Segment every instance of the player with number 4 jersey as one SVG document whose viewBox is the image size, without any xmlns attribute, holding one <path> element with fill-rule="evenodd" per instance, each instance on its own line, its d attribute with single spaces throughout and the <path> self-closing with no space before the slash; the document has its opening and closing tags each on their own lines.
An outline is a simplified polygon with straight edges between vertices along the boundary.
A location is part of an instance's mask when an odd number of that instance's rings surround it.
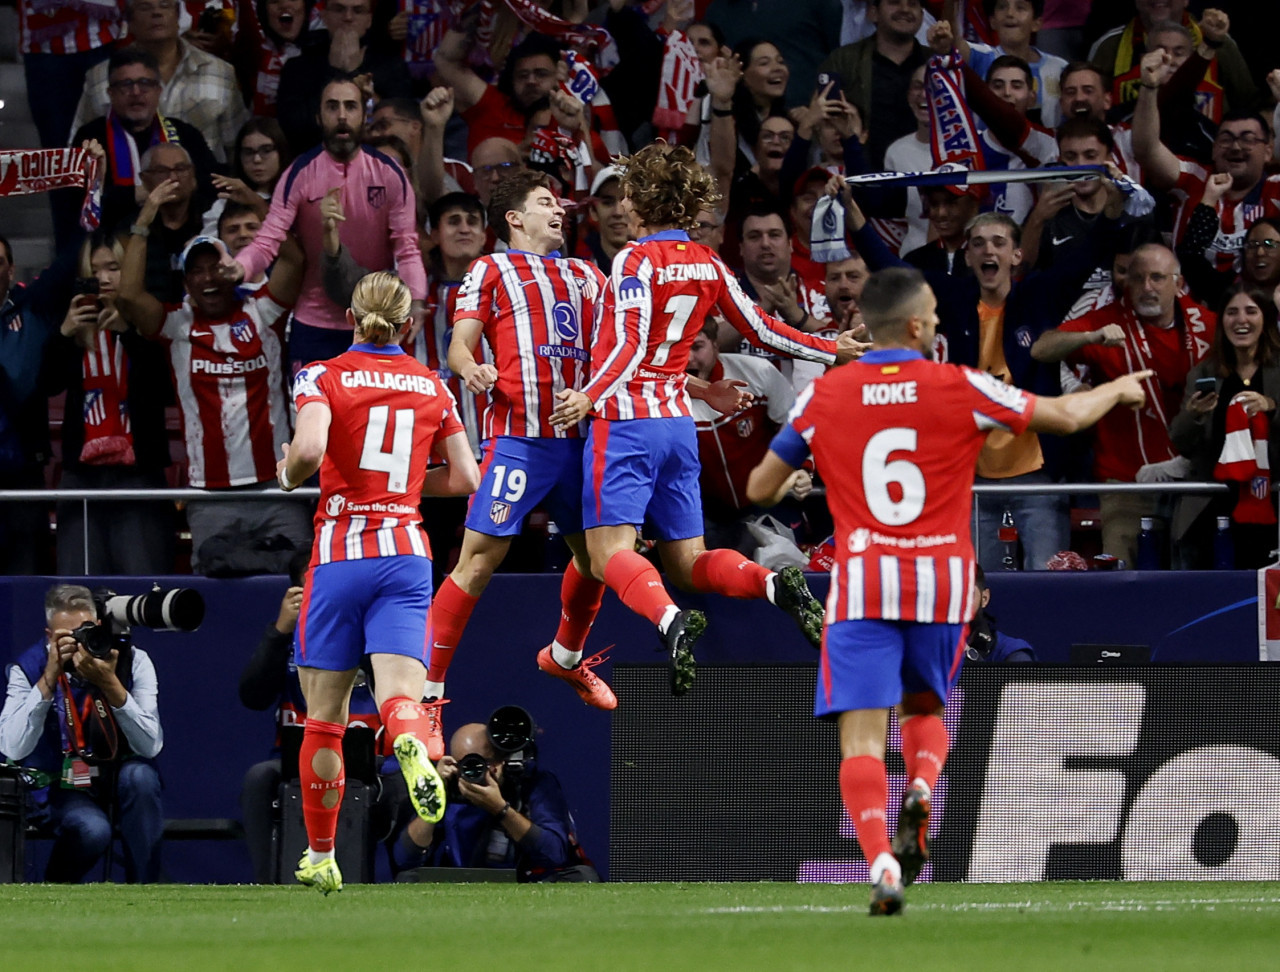
<svg viewBox="0 0 1280 972">
<path fill-rule="evenodd" d="M 703 542 L 697 437 L 687 395 L 689 350 L 709 316 L 718 312 L 753 342 L 785 355 L 830 364 L 837 363 L 837 342 L 800 332 L 765 314 L 743 294 L 736 279 L 711 249 L 688 239 L 699 210 L 715 208 L 715 183 L 686 148 L 657 143 L 615 163 L 623 170 L 623 191 L 641 225 L 642 237 L 615 256 L 606 312 L 593 351 L 591 379 L 579 393 L 566 391 L 552 421 L 565 428 L 594 413 L 584 457 L 583 511 L 590 560 L 599 577 L 633 610 L 654 623 L 671 659 L 673 695 L 687 693 L 697 672 L 692 648 L 706 626 L 700 611 L 678 611 L 655 568 L 634 550 L 635 529 L 648 521 L 656 531 L 664 566 L 679 586 L 741 598 L 767 598 L 792 616 L 816 648 L 820 636 L 821 609 L 796 567 L 775 574 L 730 549 L 707 551 Z"/>
<path fill-rule="evenodd" d="M 464 495 L 474 490 L 480 476 L 452 397 L 439 378 L 395 344 L 410 322 L 411 298 L 407 286 L 390 273 L 373 273 L 357 283 L 347 319 L 355 326 L 356 345 L 336 358 L 307 365 L 296 377 L 297 429 L 277 468 L 279 483 L 287 492 L 318 470 L 322 487 L 313 556 L 307 573 L 295 641 L 295 658 L 308 713 L 299 760 L 303 810 L 309 846 L 296 871 L 298 880 L 328 893 L 343 886 L 332 848 L 344 786 L 341 746 L 350 695 L 362 655 L 370 654 L 379 713 L 407 783 L 410 800 L 419 816 L 433 824 L 444 815 L 444 787 L 427 754 L 428 714 L 420 702 L 428 643 L 427 615 L 432 593 L 430 551 L 420 523 L 419 504 L 423 495 Z M 446 463 L 428 470 L 428 459 L 433 453 Z"/>
<path fill-rule="evenodd" d="M 919 271 L 897 267 L 872 274 L 858 303 L 876 347 L 855 363 L 822 376 L 798 398 L 788 422 L 748 481 L 748 499 L 766 507 L 780 500 L 811 453 L 827 485 L 836 545 L 816 693 L 815 715 L 838 719 L 841 751 L 840 791 L 872 874 L 871 914 L 893 914 L 903 908 L 903 886 L 913 881 L 926 861 L 930 800 L 950 746 L 941 713 L 962 658 L 966 624 L 973 616 L 974 555 L 970 535 L 972 485 L 979 453 L 990 431 L 1071 433 L 1091 425 L 1117 405 L 1142 406 L 1145 371 L 1062 398 L 1036 397 L 977 370 L 931 362 L 938 302 Z M 886 828 L 887 780 L 884 760 L 888 712 L 897 705 L 908 781 L 895 838 L 890 842 Z"/>
</svg>

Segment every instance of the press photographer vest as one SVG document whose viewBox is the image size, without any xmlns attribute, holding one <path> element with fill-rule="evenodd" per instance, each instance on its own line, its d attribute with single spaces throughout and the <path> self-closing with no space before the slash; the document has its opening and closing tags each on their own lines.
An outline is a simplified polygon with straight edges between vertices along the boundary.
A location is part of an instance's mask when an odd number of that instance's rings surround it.
<svg viewBox="0 0 1280 972">
<path fill-rule="evenodd" d="M 35 748 L 21 763 L 25 766 L 48 774 L 56 780 L 61 774 L 64 756 L 56 692 L 55 703 L 48 709 L 43 730 Z M 44 672 L 48 657 L 48 648 L 42 639 L 22 654 L 16 663 L 33 687 Z M 72 701 L 78 711 L 83 711 L 86 699 L 93 698 L 101 702 L 108 716 L 114 721 L 114 716 L 109 705 L 92 686 L 82 684 L 72 677 L 70 682 Z M 91 752 L 106 754 L 109 750 L 109 741 L 94 719 L 85 719 L 84 727 L 86 749 Z M 132 668 L 133 654 L 131 648 L 121 652 L 117 664 L 117 676 L 128 693 L 132 687 Z M 117 723 L 116 732 L 117 744 L 114 762 L 118 762 L 135 755 Z"/>
</svg>

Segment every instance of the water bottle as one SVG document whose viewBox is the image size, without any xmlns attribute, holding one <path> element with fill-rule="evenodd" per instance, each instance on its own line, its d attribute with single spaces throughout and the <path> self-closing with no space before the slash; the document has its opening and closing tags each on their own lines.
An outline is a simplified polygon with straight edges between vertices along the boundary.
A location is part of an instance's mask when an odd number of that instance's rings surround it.
<svg viewBox="0 0 1280 972">
<path fill-rule="evenodd" d="M 1003 545 L 1003 555 L 1001 564 L 1002 570 L 1010 571 L 1019 569 L 1017 559 L 1018 531 L 1013 519 L 1011 510 L 1006 508 L 1003 513 L 1001 522 L 998 532 L 998 541 Z"/>
<path fill-rule="evenodd" d="M 1154 521 L 1152 517 L 1140 517 L 1140 532 L 1138 536 L 1137 546 L 1136 569 L 1141 570 L 1160 570 L 1160 557 L 1154 527 Z"/>
<path fill-rule="evenodd" d="M 1217 521 L 1217 527 L 1214 542 L 1214 569 L 1221 570 L 1229 570 L 1235 568 L 1233 541 L 1230 526 L 1230 516 L 1218 516 Z"/>
</svg>

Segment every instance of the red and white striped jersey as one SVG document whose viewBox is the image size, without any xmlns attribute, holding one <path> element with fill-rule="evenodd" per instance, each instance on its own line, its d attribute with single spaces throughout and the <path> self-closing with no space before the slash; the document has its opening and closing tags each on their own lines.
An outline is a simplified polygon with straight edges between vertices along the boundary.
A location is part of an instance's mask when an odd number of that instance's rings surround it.
<svg viewBox="0 0 1280 972">
<path fill-rule="evenodd" d="M 735 276 L 712 249 L 691 241 L 683 230 L 666 230 L 625 246 L 615 257 L 602 322 L 592 346 L 592 376 L 583 391 L 594 401 L 596 417 L 612 420 L 690 416 L 690 404 L 685 388 L 690 346 L 710 315 L 717 312 L 756 346 L 768 348 L 782 355 L 829 364 L 835 363 L 835 341 L 798 331 L 764 313 L 744 293 Z"/>
<path fill-rule="evenodd" d="M 18 7 L 20 31 L 20 50 L 22 54 L 43 53 L 63 55 L 90 51 L 114 43 L 126 34 L 125 4 L 119 0 L 81 0 L 77 3 L 65 3 L 60 0 L 19 0 Z"/>
<path fill-rule="evenodd" d="M 1240 273 L 1244 241 L 1250 227 L 1260 218 L 1280 216 L 1280 175 L 1264 176 L 1251 192 L 1241 199 L 1233 203 L 1221 198 L 1216 205 L 1219 221 L 1218 234 L 1202 255 L 1222 273 Z M 1175 225 L 1175 240 L 1181 240 L 1195 206 L 1201 202 L 1211 170 L 1190 159 L 1179 158 L 1180 177 L 1171 192 L 1179 203 Z"/>
<path fill-rule="evenodd" d="M 810 450 L 826 485 L 834 525 L 835 562 L 826 610 L 827 624 L 848 620 L 871 619 L 960 624 L 973 618 L 974 556 L 970 531 L 972 489 L 977 459 L 989 431 L 999 428 L 1018 434 L 1028 428 L 1037 402 L 1034 396 L 972 368 L 928 362 L 916 351 L 889 349 L 868 353 L 859 361 L 826 373 L 798 398 L 787 425 L 770 448 L 788 464 L 798 467 Z"/>
<path fill-rule="evenodd" d="M 583 260 L 509 250 L 478 258 L 469 268 L 456 301 L 454 320 L 475 319 L 482 322 L 484 336 L 493 353 L 498 373 L 482 423 L 482 440 L 497 436 L 577 438 L 585 434 L 584 428 L 557 429 L 549 423 L 558 391 L 580 389 L 585 383 L 589 359 L 588 338 L 594 328 L 606 282 L 603 273 Z"/>
<path fill-rule="evenodd" d="M 431 557 L 427 538 L 422 530 L 419 506 L 429 457 L 450 435 L 463 432 L 455 403 L 440 378 L 397 346 L 377 347 L 363 343 L 332 359 L 307 365 L 294 379 L 294 399 L 299 409 L 310 402 L 322 402 L 330 408 L 331 420 L 326 451 L 320 470 L 321 496 L 315 519 L 315 539 L 310 566 L 340 561 L 396 556 Z"/>
<path fill-rule="evenodd" d="M 447 363 L 448 351 L 452 338 L 456 302 L 460 289 L 460 282 L 439 280 L 429 273 L 427 291 L 427 318 L 422 331 L 413 339 L 402 342 L 402 347 L 420 362 L 439 374 L 457 403 L 459 410 L 459 418 L 464 426 L 477 459 L 481 456 L 480 441 L 480 419 L 488 400 L 488 395 L 484 393 L 478 395 L 468 390 L 457 375 L 452 372 Z M 476 351 L 477 361 L 494 364 L 492 352 L 483 337 Z"/>
<path fill-rule="evenodd" d="M 290 308 L 276 301 L 265 286 L 227 318 L 209 319 L 196 310 L 189 297 L 181 305 L 166 305 L 166 314 L 158 338 L 167 344 L 185 436 L 190 484 L 194 487 L 214 489 L 268 482 L 275 479 L 281 445 L 290 438 L 289 414 L 282 378 L 282 347 L 274 326 Z"/>
</svg>

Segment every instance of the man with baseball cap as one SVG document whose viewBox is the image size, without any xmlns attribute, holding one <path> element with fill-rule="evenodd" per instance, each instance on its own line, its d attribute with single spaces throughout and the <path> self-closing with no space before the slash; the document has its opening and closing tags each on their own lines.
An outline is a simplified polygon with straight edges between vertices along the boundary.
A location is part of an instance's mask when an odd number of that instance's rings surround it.
<svg viewBox="0 0 1280 972">
<path fill-rule="evenodd" d="M 635 239 L 630 211 L 623 206 L 623 195 L 621 187 L 621 169 L 610 165 L 602 168 L 593 179 L 590 188 L 590 210 L 593 228 L 584 236 L 577 255 L 594 263 L 606 275 L 611 273 L 614 258 L 630 240 Z"/>
<path fill-rule="evenodd" d="M 180 262 L 186 294 L 181 303 L 164 303 L 147 292 L 145 284 L 146 239 L 134 235 L 126 246 L 116 307 L 142 336 L 166 343 L 185 434 L 189 485 L 206 490 L 273 490 L 276 481 L 275 466 L 291 433 L 283 378 L 280 328 L 301 287 L 303 259 L 297 244 L 284 245 L 267 283 L 246 295 L 218 272 L 226 246 L 214 236 L 196 236 L 183 250 Z M 293 500 L 192 502 L 186 509 L 192 540 L 192 569 L 213 574 L 281 572 L 283 562 L 312 540 L 307 507 Z"/>
</svg>

